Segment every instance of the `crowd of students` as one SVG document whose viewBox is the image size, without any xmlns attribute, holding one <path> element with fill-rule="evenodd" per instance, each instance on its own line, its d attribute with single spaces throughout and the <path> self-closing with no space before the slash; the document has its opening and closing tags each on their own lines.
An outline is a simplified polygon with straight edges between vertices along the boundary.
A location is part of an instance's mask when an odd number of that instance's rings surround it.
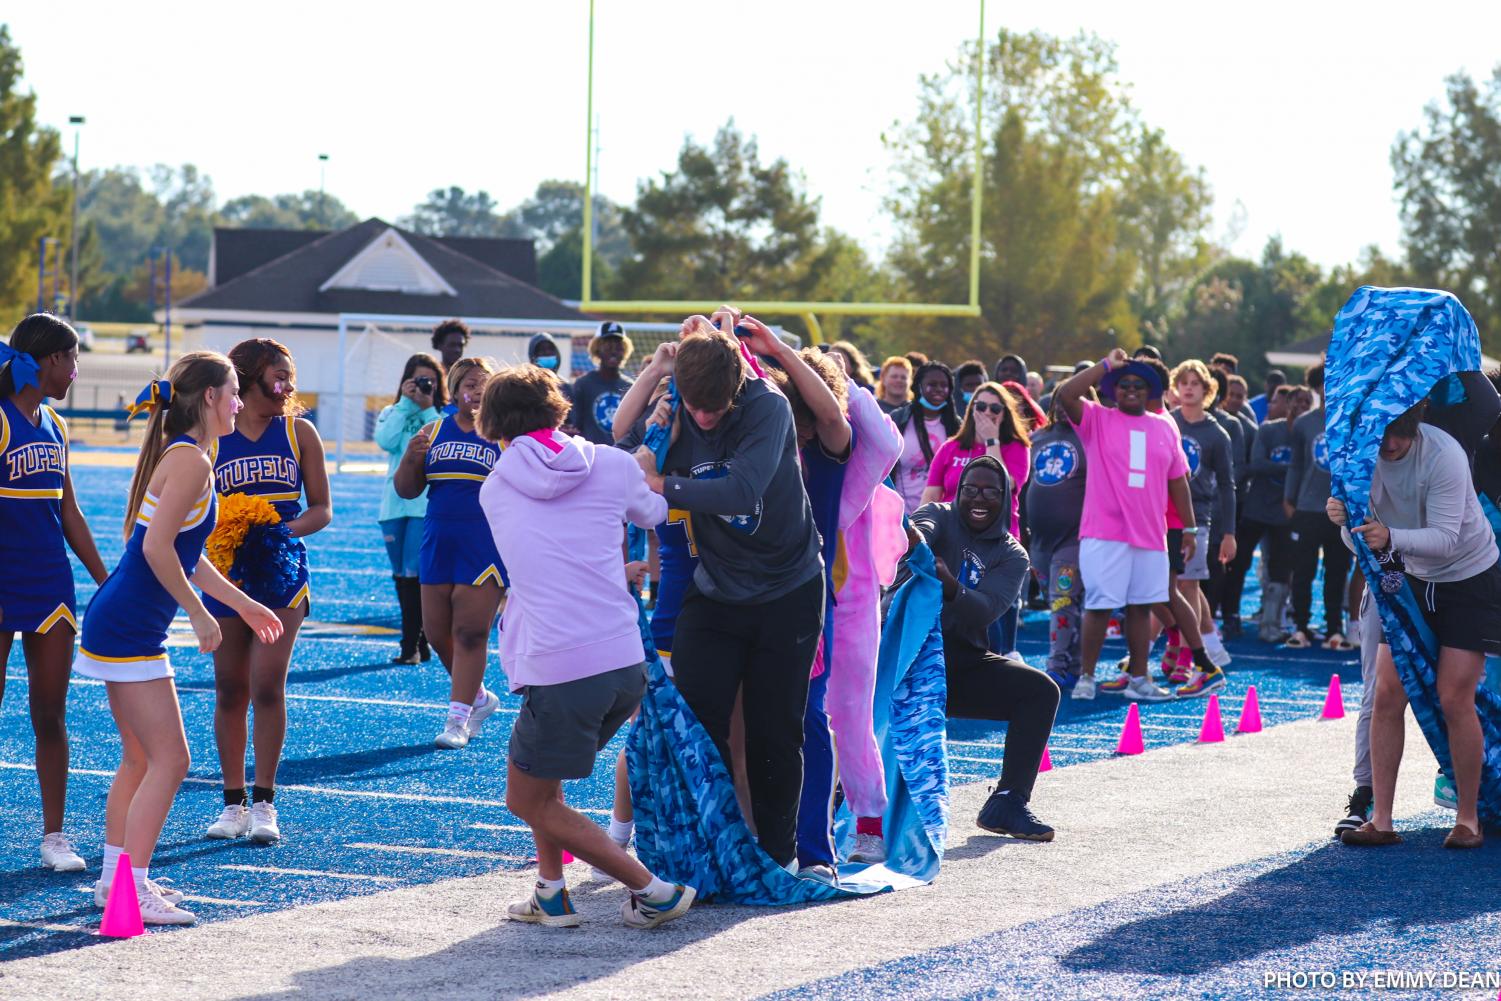
<svg viewBox="0 0 1501 1001">
<path fill-rule="evenodd" d="M 1497 434 L 1462 447 L 1415 411 L 1392 422 L 1372 498 L 1376 520 L 1352 528 L 1331 493 L 1319 364 L 1296 386 L 1274 371 L 1254 399 L 1230 354 L 1166 366 L 1156 349 L 1117 350 L 1050 386 L 1017 355 L 950 366 L 914 353 L 871 368 L 853 343 L 795 350 L 759 320 L 730 308 L 692 318 L 630 378 L 622 373 L 634 347 L 620 323 L 604 322 L 588 346 L 595 368 L 569 385 L 559 377 L 559 348 L 545 333 L 532 338 L 524 365 L 466 356 L 469 330 L 452 320 L 433 331 L 435 352 L 410 357 L 374 435 L 391 459 L 379 518 L 402 620 L 398 665 L 439 658 L 451 681 L 439 748 L 464 749 L 501 701 L 485 684 L 489 639 L 500 613 L 500 667 L 523 703 L 508 746 L 507 805 L 536 835 L 539 881 L 510 917 L 554 927 L 578 924 L 561 868 L 566 851 L 627 886 L 624 922 L 645 929 L 682 916 L 696 897 L 626 853 L 633 826 L 623 759 L 608 831 L 564 803 L 561 782 L 590 775 L 597 755 L 638 708 L 647 680 L 634 591 L 651 590 L 653 640 L 679 692 L 737 778 L 746 820 L 769 859 L 800 877 L 837 883 L 839 862 L 882 862 L 887 787 L 871 721 L 882 604 L 915 573 L 906 556 L 925 545 L 941 590 L 947 715 L 1008 722 L 1003 769 L 976 822 L 987 831 L 1043 842 L 1056 836 L 1029 804 L 1061 695 L 1153 701 L 1201 696 L 1224 687 L 1247 574 L 1260 567 L 1259 639 L 1292 647 L 1362 648 L 1366 679 L 1353 797 L 1339 831 L 1350 844 L 1389 844 L 1404 695 L 1350 557 L 1351 532 L 1402 560 L 1444 649 L 1440 677 L 1455 758 L 1456 848 L 1481 843 L 1475 803 L 1483 738 L 1465 722 L 1501 610 L 1494 487 L 1501 474 Z M 320 439 L 297 403 L 291 350 L 266 338 L 182 357 L 135 402 L 150 418 L 127 505 L 125 555 L 108 575 L 73 495 L 64 421 L 43 401 L 63 398 L 77 372 L 77 336 L 63 320 L 40 313 L 21 322 L 0 354 L 0 454 L 0 652 L 20 633 L 28 667 L 43 807 L 42 862 L 61 872 L 85 867 L 63 829 L 68 669 L 104 681 L 124 750 L 105 810 L 101 905 L 121 852 L 129 852 L 146 923 L 192 924 L 180 892 L 151 880 L 148 865 L 189 758 L 164 640 L 179 607 L 214 660 L 224 809 L 206 836 L 278 841 L 274 777 L 286 731 L 285 678 L 311 597 L 304 539 L 334 516 Z M 231 540 L 232 567 L 210 559 L 217 515 L 237 494 L 270 505 L 272 527 Z M 1015 650 L 1022 608 L 1047 610 L 1049 655 L 1033 666 Z M 100 584 L 79 634 L 67 547 Z M 855 849 L 841 858 L 830 824 L 840 793 L 855 815 Z M 655 530 L 655 557 L 628 562 L 625 526 Z M 1129 654 L 1100 679 L 1098 658 L 1112 629 L 1123 634 Z M 1309 607 L 1323 555 L 1325 630 L 1314 632 Z M 1148 664 L 1156 637 L 1164 639 L 1157 676 Z"/>
</svg>

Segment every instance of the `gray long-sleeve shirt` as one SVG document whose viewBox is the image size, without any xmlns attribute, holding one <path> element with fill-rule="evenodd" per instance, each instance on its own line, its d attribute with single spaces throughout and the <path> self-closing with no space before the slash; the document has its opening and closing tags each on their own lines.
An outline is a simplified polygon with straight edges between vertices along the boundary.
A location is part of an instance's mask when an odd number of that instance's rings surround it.
<svg viewBox="0 0 1501 1001">
<path fill-rule="evenodd" d="M 1219 421 L 1208 415 L 1198 422 L 1189 422 L 1178 409 L 1172 415 L 1180 430 L 1189 470 L 1190 490 L 1196 521 L 1201 527 L 1212 522 L 1218 533 L 1235 533 L 1236 504 L 1232 439 Z"/>
<path fill-rule="evenodd" d="M 706 597 L 732 604 L 760 604 L 785 595 L 822 572 L 821 543 L 802 478 L 792 415 L 787 399 L 761 379 L 747 381 L 731 409 L 713 430 L 704 432 L 690 416 L 681 416 L 679 436 L 667 455 L 664 495 L 672 508 L 689 511 L 700 563 L 693 580 Z"/>
<path fill-rule="evenodd" d="M 1444 431 L 1423 424 L 1407 455 L 1395 462 L 1379 458 L 1372 479 L 1370 499 L 1373 516 L 1390 530 L 1391 546 L 1402 559 L 1407 573 L 1425 581 L 1444 583 L 1466 580 L 1488 569 L 1499 561 L 1495 534 L 1485 516 L 1473 486 L 1468 459 L 1462 447 Z M 1342 533 L 1347 546 L 1354 548 L 1347 530 Z"/>
<path fill-rule="evenodd" d="M 1323 513 L 1330 494 L 1330 477 L 1328 452 L 1325 435 L 1325 411 L 1322 406 L 1303 415 L 1294 423 L 1291 433 L 1292 461 L 1284 486 L 1284 500 L 1293 504 L 1296 510 Z"/>
<path fill-rule="evenodd" d="M 1292 460 L 1289 423 L 1284 419 L 1275 419 L 1266 422 L 1258 428 L 1253 444 L 1249 467 L 1249 483 L 1243 515 L 1246 519 L 1270 525 L 1283 525 L 1288 521 L 1282 506 L 1286 479 Z"/>
<path fill-rule="evenodd" d="M 941 621 L 946 649 L 960 646 L 980 651 L 988 650 L 987 629 L 1015 603 L 1030 565 L 1026 552 L 1007 530 L 1007 518 L 1003 515 L 986 531 L 977 535 L 966 524 L 955 503 L 934 502 L 919 509 L 912 515 L 912 523 L 938 558 L 942 559 L 961 586 L 954 597 L 944 602 Z M 1009 510 L 1009 497 L 1000 510 Z M 906 576 L 905 566 L 897 584 Z"/>
</svg>

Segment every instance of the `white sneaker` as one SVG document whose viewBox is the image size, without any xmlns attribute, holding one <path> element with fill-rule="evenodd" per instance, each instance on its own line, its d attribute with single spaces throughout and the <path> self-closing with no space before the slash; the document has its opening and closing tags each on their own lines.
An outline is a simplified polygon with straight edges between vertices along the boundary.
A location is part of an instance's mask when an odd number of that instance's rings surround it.
<svg viewBox="0 0 1501 1001">
<path fill-rule="evenodd" d="M 249 831 L 251 822 L 249 809 L 242 804 L 225 805 L 217 820 L 207 828 L 206 837 L 213 839 L 233 839 L 243 836 Z"/>
<path fill-rule="evenodd" d="M 277 821 L 277 815 L 274 805 L 268 802 L 256 802 L 251 807 L 249 813 L 250 818 L 249 833 L 250 840 L 258 843 L 267 844 L 278 842 L 281 837 Z"/>
<path fill-rule="evenodd" d="M 883 837 L 879 835 L 857 833 L 855 837 L 855 846 L 847 858 L 850 863 L 874 864 L 886 862 L 887 855 Z"/>
<path fill-rule="evenodd" d="M 1027 663 L 1025 659 L 1019 650 L 1014 649 L 1004 655 L 1008 659 L 1016 661 L 1024 664 Z"/>
<path fill-rule="evenodd" d="M 591 865 L 590 870 L 592 880 L 609 882 L 614 881 L 614 877 L 600 869 Z M 612 835 L 611 839 L 615 844 L 623 850 L 625 850 L 630 841 L 629 836 L 623 841 L 615 839 Z"/>
<path fill-rule="evenodd" d="M 1093 700 L 1096 696 L 1096 679 L 1091 675 L 1084 674 L 1080 676 L 1071 691 L 1070 698 L 1077 700 Z"/>
<path fill-rule="evenodd" d="M 1130 679 L 1122 693 L 1126 698 L 1135 701 L 1156 702 L 1172 700 L 1175 696 L 1173 692 L 1160 688 L 1146 676 L 1137 676 Z"/>
<path fill-rule="evenodd" d="M 464 749 L 469 741 L 468 720 L 455 716 L 449 716 L 444 729 L 435 739 L 435 746 L 444 749 Z"/>
<path fill-rule="evenodd" d="M 499 705 L 499 700 L 495 693 L 487 690 L 481 686 L 481 696 L 487 700 L 482 703 L 476 703 L 471 709 L 471 714 L 467 723 L 467 735 L 471 740 L 478 735 L 483 724 L 496 710 Z"/>
<path fill-rule="evenodd" d="M 85 867 L 84 861 L 77 853 L 71 840 L 63 832 L 53 832 L 44 836 L 41 843 L 40 852 L 43 866 L 57 872 L 69 872 L 82 871 Z"/>
<path fill-rule="evenodd" d="M 169 902 L 159 893 L 154 890 L 149 883 L 140 895 L 140 909 L 143 925 L 193 925 L 196 921 L 196 915 Z"/>
<path fill-rule="evenodd" d="M 165 879 L 161 882 L 148 878 L 146 882 L 147 888 L 161 897 L 168 903 L 174 905 L 178 904 L 185 899 L 184 893 L 164 884 L 171 883 L 171 879 Z M 94 900 L 95 906 L 102 909 L 106 906 L 110 887 L 102 878 L 94 884 Z"/>
</svg>

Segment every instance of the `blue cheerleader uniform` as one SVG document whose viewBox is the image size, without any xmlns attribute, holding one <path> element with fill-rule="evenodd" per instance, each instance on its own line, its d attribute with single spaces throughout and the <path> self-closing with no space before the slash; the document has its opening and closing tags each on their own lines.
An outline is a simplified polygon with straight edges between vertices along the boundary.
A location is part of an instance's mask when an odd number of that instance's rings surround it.
<svg viewBox="0 0 1501 1001">
<path fill-rule="evenodd" d="M 285 525 L 300 515 L 303 481 L 294 418 L 274 417 L 258 440 L 252 442 L 238 430 L 220 438 L 213 453 L 215 489 L 219 495 L 242 494 L 263 497 L 272 504 Z M 270 593 L 263 593 L 257 588 L 241 588 L 255 601 L 271 609 L 296 609 L 307 600 L 310 609 L 310 578 L 305 544 L 300 538 L 290 542 L 298 563 L 298 571 L 294 580 Z M 208 611 L 217 618 L 234 618 L 238 614 L 222 603 L 206 595 L 203 600 Z"/>
<path fill-rule="evenodd" d="M 49 406 L 41 405 L 39 423 L 35 426 L 10 398 L 0 400 L 0 527 L 0 633 L 46 633 L 61 623 L 78 632 L 73 575 L 62 529 L 61 506 L 67 471 L 67 426 Z"/>
<path fill-rule="evenodd" d="M 85 613 L 80 648 L 73 667 L 80 675 L 101 680 L 120 682 L 146 681 L 174 676 L 164 644 L 178 605 L 156 577 L 144 555 L 143 544 L 158 498 L 147 492 L 121 560 L 93 597 Z M 185 574 L 191 580 L 217 516 L 217 498 L 212 483 L 190 509 L 173 545 Z M 163 454 L 175 448 L 197 448 L 193 438 L 184 435 L 174 440 Z"/>
<path fill-rule="evenodd" d="M 492 579 L 508 588 L 510 583 L 479 501 L 480 488 L 499 456 L 499 448 L 472 431 L 463 431 L 452 414 L 440 420 L 426 455 L 425 473 L 428 486 L 428 498 L 419 563 L 419 581 L 425 585 L 453 584 L 478 586 Z"/>
</svg>

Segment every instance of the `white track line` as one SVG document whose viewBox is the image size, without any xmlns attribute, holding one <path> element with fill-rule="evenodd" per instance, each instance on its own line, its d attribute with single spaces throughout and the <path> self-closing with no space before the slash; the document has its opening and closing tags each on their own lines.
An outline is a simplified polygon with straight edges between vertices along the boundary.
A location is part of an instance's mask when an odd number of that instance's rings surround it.
<svg viewBox="0 0 1501 1001">
<path fill-rule="evenodd" d="M 511 825 L 478 822 L 467 825 L 470 829 L 500 832 L 508 832 L 531 833 L 531 828 L 525 825 Z"/>
<path fill-rule="evenodd" d="M 43 922 L 34 922 L 22 921 L 0 918 L 0 927 L 7 928 L 23 928 L 58 933 L 67 933 L 89 935 L 95 934 L 92 929 L 82 926 L 74 926 Z M 90 888 L 85 891 L 92 893 Z"/>
<path fill-rule="evenodd" d="M 249 900 L 228 899 L 188 894 L 184 894 L 183 900 L 214 905 L 260 907 L 270 906 L 265 902 Z M 90 894 L 94 893 L 92 885 L 75 888 L 80 892 Z"/>
<path fill-rule="evenodd" d="M 414 846 L 389 845 L 361 842 L 349 843 L 347 847 L 365 850 L 397 853 L 523 862 L 530 862 L 532 857 L 526 856 L 482 851 Z"/>
<path fill-rule="evenodd" d="M 217 867 L 224 870 L 281 875 L 327 878 L 340 880 L 385 883 L 401 883 L 400 878 L 367 874 L 358 874 L 313 870 L 237 864 L 224 864 Z M 221 903 L 247 903 L 236 901 L 217 901 Z M 187 899 L 207 899 L 190 897 Z"/>
</svg>

